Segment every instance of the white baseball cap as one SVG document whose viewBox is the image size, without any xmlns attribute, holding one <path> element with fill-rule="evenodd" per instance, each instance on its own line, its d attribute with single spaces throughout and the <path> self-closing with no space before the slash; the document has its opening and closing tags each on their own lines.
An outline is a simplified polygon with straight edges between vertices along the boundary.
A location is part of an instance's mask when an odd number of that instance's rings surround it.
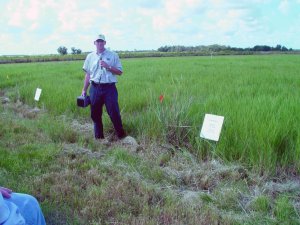
<svg viewBox="0 0 300 225">
<path fill-rule="evenodd" d="M 100 40 L 106 41 L 105 38 L 106 37 L 102 34 L 100 34 L 95 37 L 95 41 Z"/>
</svg>

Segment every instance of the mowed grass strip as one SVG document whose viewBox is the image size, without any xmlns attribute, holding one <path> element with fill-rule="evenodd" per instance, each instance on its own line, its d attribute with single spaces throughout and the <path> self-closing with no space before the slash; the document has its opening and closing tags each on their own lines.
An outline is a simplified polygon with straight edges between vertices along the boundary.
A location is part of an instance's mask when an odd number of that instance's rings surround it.
<svg viewBox="0 0 300 225">
<path fill-rule="evenodd" d="M 120 107 L 125 127 L 129 134 L 140 140 L 145 138 L 150 141 L 168 142 L 181 147 L 186 147 L 202 158 L 211 157 L 212 153 L 225 160 L 237 160 L 259 171 L 273 171 L 279 167 L 299 170 L 300 137 L 298 127 L 300 123 L 299 89 L 300 85 L 300 72 L 299 65 L 300 59 L 298 55 L 269 55 L 263 56 L 190 57 L 123 59 L 124 74 L 119 79 L 118 87 Z M 89 110 L 76 107 L 76 98 L 81 92 L 84 75 L 82 68 L 83 61 L 74 62 L 59 62 L 0 65 L 1 90 L 10 89 L 9 95 L 13 99 L 19 99 L 29 105 L 47 109 L 53 115 L 65 115 L 81 119 L 89 117 Z M 224 124 L 219 143 L 214 143 L 200 140 L 199 133 L 205 113 L 225 116 Z M 37 87 L 43 89 L 39 103 L 34 102 L 33 97 Z M 112 129 L 109 119 L 105 115 L 104 120 L 106 129 Z M 163 102 L 158 101 L 160 94 L 164 96 Z"/>
<path fill-rule="evenodd" d="M 133 153 L 128 152 L 128 150 L 117 147 L 108 150 L 91 138 L 87 141 L 97 146 L 94 153 L 104 153 L 98 158 L 88 156 L 92 150 L 82 148 L 89 144 L 74 143 L 74 137 L 79 136 L 80 132 L 71 130 L 64 118 L 42 113 L 38 114 L 34 117 L 26 117 L 13 107 L 11 109 L 5 104 L 0 109 L 0 158 L 0 184 L 9 187 L 18 192 L 24 192 L 36 196 L 42 207 L 47 223 L 55 225 L 72 224 L 279 224 L 283 223 L 292 224 L 299 224 L 299 184 L 292 180 L 279 183 L 263 181 L 263 177 L 259 177 L 240 166 L 232 164 L 225 165 L 215 160 L 200 162 L 188 151 L 184 150 L 177 151 L 158 145 Z"/>
</svg>

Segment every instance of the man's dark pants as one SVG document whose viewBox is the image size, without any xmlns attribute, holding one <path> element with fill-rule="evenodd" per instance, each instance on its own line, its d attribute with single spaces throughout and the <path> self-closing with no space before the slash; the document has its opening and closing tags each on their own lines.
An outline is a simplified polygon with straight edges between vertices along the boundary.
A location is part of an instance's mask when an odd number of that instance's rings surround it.
<svg viewBox="0 0 300 225">
<path fill-rule="evenodd" d="M 112 122 L 115 129 L 116 133 L 119 138 L 123 138 L 125 135 L 122 124 L 118 102 L 118 93 L 116 88 L 115 83 L 105 84 L 96 84 L 92 83 L 90 89 L 91 111 L 91 117 L 94 123 L 94 129 L 95 139 L 104 138 L 102 118 L 103 109 L 103 105 L 105 105 L 108 114 Z"/>
</svg>

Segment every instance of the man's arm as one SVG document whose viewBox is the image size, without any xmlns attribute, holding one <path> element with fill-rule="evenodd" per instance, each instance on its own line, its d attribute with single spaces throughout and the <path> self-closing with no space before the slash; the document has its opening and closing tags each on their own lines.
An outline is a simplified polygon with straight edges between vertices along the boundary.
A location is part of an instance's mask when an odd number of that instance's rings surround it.
<svg viewBox="0 0 300 225">
<path fill-rule="evenodd" d="M 90 74 L 86 72 L 85 76 L 84 85 L 82 91 L 82 96 L 86 96 L 86 93 L 90 83 L 89 84 L 90 78 Z"/>
<path fill-rule="evenodd" d="M 122 71 L 116 67 L 110 66 L 104 61 L 101 61 L 100 65 L 105 68 L 105 69 L 109 71 L 113 74 L 116 75 L 120 75 L 118 76 L 122 75 Z"/>
<path fill-rule="evenodd" d="M 106 69 L 109 70 L 112 74 L 121 76 L 122 75 L 122 71 L 114 67 L 110 66 Z"/>
</svg>

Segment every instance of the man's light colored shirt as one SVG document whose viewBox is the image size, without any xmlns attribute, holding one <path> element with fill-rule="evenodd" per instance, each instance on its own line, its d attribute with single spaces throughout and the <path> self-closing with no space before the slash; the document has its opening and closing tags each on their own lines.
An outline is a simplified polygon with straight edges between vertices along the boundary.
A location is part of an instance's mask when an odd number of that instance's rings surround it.
<svg viewBox="0 0 300 225">
<path fill-rule="evenodd" d="M 109 50 L 105 49 L 104 53 L 98 54 L 95 52 L 89 53 L 86 58 L 83 66 L 83 70 L 90 75 L 90 82 L 93 81 L 97 83 L 116 83 L 117 81 L 117 75 L 112 74 L 110 71 L 105 69 L 100 66 L 100 60 L 105 61 L 108 65 L 118 69 L 118 70 L 122 71 L 122 65 L 119 58 L 118 54 Z"/>
</svg>

